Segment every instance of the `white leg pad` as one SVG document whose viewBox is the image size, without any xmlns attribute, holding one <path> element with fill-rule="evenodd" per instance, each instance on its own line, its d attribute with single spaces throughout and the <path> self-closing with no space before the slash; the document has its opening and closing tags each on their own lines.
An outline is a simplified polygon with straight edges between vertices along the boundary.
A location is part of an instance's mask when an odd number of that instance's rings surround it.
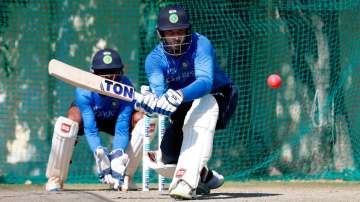
<svg viewBox="0 0 360 202">
<path fill-rule="evenodd" d="M 183 128 L 183 141 L 177 165 L 170 188 L 176 185 L 179 180 L 183 180 L 190 185 L 193 189 L 197 188 L 200 178 L 200 173 L 202 169 L 207 163 L 211 156 L 212 150 L 213 138 L 218 117 L 219 111 L 218 105 L 214 97 L 210 94 L 198 99 L 194 100 L 192 106 L 186 115 Z"/>
<path fill-rule="evenodd" d="M 51 149 L 47 166 L 46 174 L 47 178 L 59 178 L 61 184 L 67 179 L 69 166 L 74 147 L 79 127 L 77 122 L 76 122 L 64 117 L 59 117 L 55 124 L 53 136 Z"/>
<path fill-rule="evenodd" d="M 142 157 L 142 149 L 143 143 L 142 136 L 142 132 L 144 125 L 144 118 L 143 118 L 138 121 L 133 130 L 131 134 L 131 139 L 127 149 L 126 152 L 128 155 L 129 159 L 129 163 L 127 168 L 126 175 L 131 176 L 135 174 L 137 168 L 141 161 Z"/>
<path fill-rule="evenodd" d="M 143 157 L 143 136 L 145 124 L 145 119 L 143 118 L 138 121 L 133 130 L 131 134 L 131 138 L 130 143 L 126 151 L 126 155 L 127 153 L 129 158 L 129 163 L 127 168 L 126 175 L 133 177 Z M 150 133 L 150 140 L 152 140 L 154 136 L 154 133 Z M 150 124 L 155 124 L 155 120 L 153 119 L 152 119 Z"/>
</svg>

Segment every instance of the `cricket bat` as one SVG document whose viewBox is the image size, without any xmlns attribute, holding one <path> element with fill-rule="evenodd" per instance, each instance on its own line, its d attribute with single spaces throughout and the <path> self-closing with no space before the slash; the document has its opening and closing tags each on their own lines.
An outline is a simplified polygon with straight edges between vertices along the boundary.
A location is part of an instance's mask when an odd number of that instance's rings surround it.
<svg viewBox="0 0 360 202">
<path fill-rule="evenodd" d="M 99 93 L 100 94 L 131 102 L 135 99 L 136 100 L 142 99 L 142 95 L 136 92 L 132 86 L 127 85 L 111 80 L 107 79 L 86 71 L 80 69 L 67 64 L 53 58 L 48 65 L 48 70 L 50 75 L 55 77 L 73 86 L 82 88 Z"/>
</svg>

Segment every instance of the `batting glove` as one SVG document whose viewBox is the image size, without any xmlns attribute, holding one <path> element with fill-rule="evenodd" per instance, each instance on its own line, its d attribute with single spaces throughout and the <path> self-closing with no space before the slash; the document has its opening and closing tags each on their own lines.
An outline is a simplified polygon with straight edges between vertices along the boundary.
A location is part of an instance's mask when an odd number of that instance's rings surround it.
<svg viewBox="0 0 360 202">
<path fill-rule="evenodd" d="M 151 93 L 150 88 L 149 86 L 143 85 L 141 87 L 141 92 L 142 96 L 136 100 L 135 105 L 135 110 L 139 111 L 143 111 L 150 115 L 152 114 L 156 105 L 158 99 L 157 98 L 155 94 Z"/>
<path fill-rule="evenodd" d="M 171 89 L 169 89 L 165 94 L 160 97 L 156 104 L 156 106 L 154 110 L 154 112 L 168 116 L 169 116 L 177 110 L 178 106 L 182 103 L 183 99 L 183 96 L 180 90 L 176 91 Z"/>
<path fill-rule="evenodd" d="M 157 96 L 156 95 L 152 93 L 147 93 L 149 94 L 144 95 L 144 97 L 141 103 L 140 104 L 141 109 L 146 112 L 146 113 L 151 114 L 154 112 L 155 107 L 158 100 Z"/>
</svg>

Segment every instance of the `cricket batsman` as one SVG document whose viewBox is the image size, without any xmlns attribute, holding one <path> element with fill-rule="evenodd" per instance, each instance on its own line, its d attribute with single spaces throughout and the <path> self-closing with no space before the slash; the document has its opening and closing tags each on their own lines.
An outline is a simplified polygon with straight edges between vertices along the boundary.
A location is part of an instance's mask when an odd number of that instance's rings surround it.
<svg viewBox="0 0 360 202">
<path fill-rule="evenodd" d="M 207 168 L 207 163 L 211 156 L 215 130 L 225 128 L 237 105 L 237 91 L 227 75 L 221 70 L 216 61 L 215 50 L 210 41 L 205 36 L 192 31 L 188 16 L 183 8 L 179 6 L 168 6 L 160 10 L 157 23 L 157 32 L 161 42 L 148 55 L 145 62 L 145 70 L 152 93 L 143 94 L 145 99 L 138 100 L 138 104 L 148 113 L 159 113 L 170 117 L 170 124 L 165 133 L 161 143 L 161 152 L 156 156 L 150 155 L 150 159 L 160 164 L 177 164 L 169 190 L 170 196 L 177 199 L 192 199 L 196 197 L 196 190 L 201 182 L 212 189 L 220 187 L 224 181 L 221 175 Z"/>
<path fill-rule="evenodd" d="M 102 183 L 111 184 L 114 189 L 128 190 L 137 189 L 131 178 L 134 174 L 142 158 L 142 137 L 144 124 L 143 113 L 134 111 L 133 103 L 103 95 L 83 89 L 77 88 L 75 93 L 77 98 L 71 105 L 68 111 L 67 117 L 60 117 L 56 120 L 52 142 L 46 173 L 48 180 L 45 187 L 47 191 L 57 191 L 63 188 L 63 184 L 67 178 L 69 166 L 75 143 L 78 136 L 85 134 L 88 144 L 94 156 L 98 176 Z M 131 82 L 123 73 L 123 64 L 119 55 L 115 50 L 109 49 L 104 49 L 97 52 L 94 56 L 92 62 L 91 71 L 95 74 L 128 85 L 132 86 Z M 114 136 L 111 151 L 102 145 L 101 138 L 99 135 L 100 130 Z M 150 132 L 153 132 L 154 126 L 152 126 Z"/>
</svg>

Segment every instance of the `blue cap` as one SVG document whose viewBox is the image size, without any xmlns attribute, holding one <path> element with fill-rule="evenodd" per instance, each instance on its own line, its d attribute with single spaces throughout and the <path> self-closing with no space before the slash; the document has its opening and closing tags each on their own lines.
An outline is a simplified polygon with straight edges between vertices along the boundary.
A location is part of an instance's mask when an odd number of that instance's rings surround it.
<svg viewBox="0 0 360 202">
<path fill-rule="evenodd" d="M 123 64 L 119 54 L 115 50 L 107 48 L 97 52 L 94 56 L 92 62 L 92 66 L 91 68 L 95 74 L 107 74 L 116 73 L 123 70 Z"/>
<path fill-rule="evenodd" d="M 191 25 L 189 22 L 189 18 L 185 11 L 182 7 L 174 5 L 173 5 L 162 8 L 159 13 L 157 25 L 157 29 L 160 31 L 174 30 L 177 29 L 187 29 L 191 27 Z"/>
</svg>

